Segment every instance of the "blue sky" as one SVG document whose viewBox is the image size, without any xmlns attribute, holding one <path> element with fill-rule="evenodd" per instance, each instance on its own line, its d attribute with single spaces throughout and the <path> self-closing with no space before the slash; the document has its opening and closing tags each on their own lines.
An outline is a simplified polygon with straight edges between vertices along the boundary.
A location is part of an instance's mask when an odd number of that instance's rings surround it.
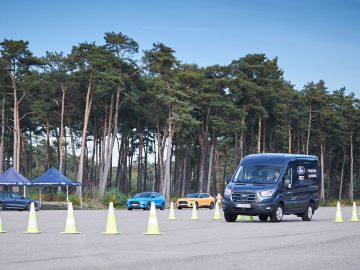
<svg viewBox="0 0 360 270">
<path fill-rule="evenodd" d="M 24 39 L 30 42 L 30 50 L 37 56 L 42 56 L 47 51 L 69 52 L 72 46 L 85 41 L 102 44 L 104 32 L 121 32 L 135 39 L 139 44 L 141 50 L 151 49 L 153 42 L 162 42 L 174 49 L 179 60 L 204 66 L 216 64 L 224 65 L 249 53 L 265 53 L 268 58 L 278 57 L 280 66 L 284 71 L 284 77 L 300 89 L 309 81 L 325 80 L 329 91 L 345 87 L 348 93 L 353 92 L 360 99 L 360 0 L 302 0 L 241 0 L 235 1 L 189 0 L 173 1 L 169 0 L 117 1 L 80 0 L 67 1 L 46 0 L 28 1 L 2 1 L 0 13 L 0 39 Z"/>
</svg>

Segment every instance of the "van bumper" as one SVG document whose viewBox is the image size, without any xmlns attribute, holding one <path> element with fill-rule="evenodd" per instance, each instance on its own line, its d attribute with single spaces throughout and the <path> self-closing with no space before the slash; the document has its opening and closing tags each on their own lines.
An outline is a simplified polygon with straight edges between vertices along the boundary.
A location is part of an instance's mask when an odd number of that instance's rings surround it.
<svg viewBox="0 0 360 270">
<path fill-rule="evenodd" d="M 277 204 L 276 202 L 271 202 L 264 203 L 260 202 L 252 203 L 250 204 L 250 208 L 245 208 L 238 204 L 240 203 L 235 203 L 228 199 L 224 199 L 222 205 L 223 211 L 229 213 L 240 215 L 256 216 L 259 215 L 270 215 L 274 213 L 275 212 L 275 208 Z"/>
</svg>

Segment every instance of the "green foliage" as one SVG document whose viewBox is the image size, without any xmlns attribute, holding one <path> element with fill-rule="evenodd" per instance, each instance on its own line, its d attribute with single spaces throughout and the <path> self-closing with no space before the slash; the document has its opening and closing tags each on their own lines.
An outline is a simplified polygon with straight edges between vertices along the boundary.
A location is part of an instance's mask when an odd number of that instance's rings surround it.
<svg viewBox="0 0 360 270">
<path fill-rule="evenodd" d="M 103 199 L 103 203 L 106 205 L 107 205 L 111 202 L 113 202 L 114 206 L 117 207 L 124 207 L 128 198 L 128 197 L 119 191 L 115 188 L 108 188 L 105 192 Z"/>
<path fill-rule="evenodd" d="M 360 164 L 360 101 L 352 94 L 346 95 L 346 88 L 328 90 L 324 81 L 309 82 L 299 91 L 285 79 L 277 58 L 269 59 L 263 53 L 245 55 L 224 66 L 216 65 L 205 67 L 180 62 L 175 56 L 175 51 L 161 42 L 153 44 L 153 48 L 139 55 L 139 44 L 124 33 L 106 32 L 103 45 L 84 42 L 73 47 L 69 55 L 49 51 L 41 60 L 34 57 L 28 48 L 30 42 L 22 40 L 5 40 L 0 43 L 0 92 L 4 94 L 5 106 L 4 156 L 6 160 L 5 168 L 9 167 L 13 158 L 13 132 L 11 128 L 13 118 L 12 78 L 16 81 L 20 107 L 22 147 L 20 171 L 28 178 L 34 178 L 40 175 L 50 166 L 59 167 L 59 136 L 62 90 L 66 90 L 65 103 L 66 154 L 63 168 L 69 178 L 75 180 L 77 175 L 78 157 L 74 156 L 81 143 L 86 95 L 90 85 L 92 104 L 88 128 L 86 132 L 88 142 L 87 157 L 84 170 L 83 199 L 90 207 L 105 207 L 111 200 L 118 206 L 123 206 L 127 198 L 126 193 L 142 191 L 153 187 L 161 192 L 160 179 L 159 155 L 156 156 L 157 165 L 153 164 L 159 145 L 164 149 L 169 127 L 173 129 L 171 188 L 174 196 L 199 189 L 200 167 L 203 167 L 203 179 L 205 183 L 210 157 L 210 148 L 214 146 L 214 158 L 211 182 L 211 192 L 215 194 L 223 189 L 223 178 L 233 172 L 240 158 L 240 144 L 244 155 L 257 152 L 260 143 L 260 152 L 281 152 L 302 153 L 306 152 L 309 118 L 311 111 L 309 154 L 319 155 L 321 143 L 325 149 L 325 178 L 326 196 L 338 198 L 342 161 L 345 157 L 343 192 L 345 198 L 349 196 L 350 172 L 350 143 L 353 142 L 354 172 L 354 198 L 360 198 L 360 181 L 358 175 Z M 111 185 L 122 187 L 120 192 L 114 188 L 107 190 L 105 196 L 95 191 L 99 185 L 99 171 L 110 160 L 103 160 L 103 152 L 108 144 L 107 139 L 110 134 L 118 138 L 119 168 L 112 167 Z M 108 132 L 108 125 L 115 109 L 111 112 L 111 101 L 120 89 L 120 101 L 118 130 Z M 42 200 L 57 201 L 67 200 L 63 192 L 58 193 L 56 188 L 43 188 Z M 138 156 L 140 133 L 142 133 L 142 146 L 149 156 L 147 160 Z M 28 188 L 29 196 L 39 198 L 38 189 Z M 186 181 L 185 190 L 181 190 L 180 181 Z M 132 176 L 129 182 L 130 164 Z M 142 63 L 133 60 L 142 58 Z M 75 189 L 69 192 L 74 197 Z M 47 141 L 47 127 L 50 135 Z M 112 162 L 117 162 L 114 154 Z"/>
</svg>

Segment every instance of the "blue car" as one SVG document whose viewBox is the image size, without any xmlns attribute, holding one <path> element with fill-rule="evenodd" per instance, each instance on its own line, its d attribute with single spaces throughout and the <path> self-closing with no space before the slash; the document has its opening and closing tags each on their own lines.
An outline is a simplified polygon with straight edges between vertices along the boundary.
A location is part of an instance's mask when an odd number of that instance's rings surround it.
<svg viewBox="0 0 360 270">
<path fill-rule="evenodd" d="M 39 201 L 28 198 L 24 198 L 23 196 L 18 193 L 9 191 L 0 191 L 0 210 L 8 209 L 25 210 L 30 210 L 31 201 L 32 202 L 34 202 L 35 209 L 36 211 L 40 210 L 41 206 L 41 205 Z"/>
<path fill-rule="evenodd" d="M 156 192 L 144 192 L 136 194 L 134 197 L 128 199 L 126 205 L 128 210 L 138 209 L 149 210 L 151 205 L 151 202 L 154 202 L 156 207 L 160 209 L 160 210 L 164 210 L 165 208 L 165 199 L 160 193 Z"/>
</svg>

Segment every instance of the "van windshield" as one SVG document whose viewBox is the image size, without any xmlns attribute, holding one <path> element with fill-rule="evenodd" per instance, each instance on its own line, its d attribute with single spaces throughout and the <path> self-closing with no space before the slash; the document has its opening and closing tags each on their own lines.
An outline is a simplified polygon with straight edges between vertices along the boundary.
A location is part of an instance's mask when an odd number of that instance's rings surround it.
<svg viewBox="0 0 360 270">
<path fill-rule="evenodd" d="M 236 183 L 251 183 L 268 184 L 277 182 L 282 169 L 282 166 L 269 165 L 246 165 L 244 166 L 240 166 L 236 172 L 235 176 L 233 181 Z"/>
</svg>

